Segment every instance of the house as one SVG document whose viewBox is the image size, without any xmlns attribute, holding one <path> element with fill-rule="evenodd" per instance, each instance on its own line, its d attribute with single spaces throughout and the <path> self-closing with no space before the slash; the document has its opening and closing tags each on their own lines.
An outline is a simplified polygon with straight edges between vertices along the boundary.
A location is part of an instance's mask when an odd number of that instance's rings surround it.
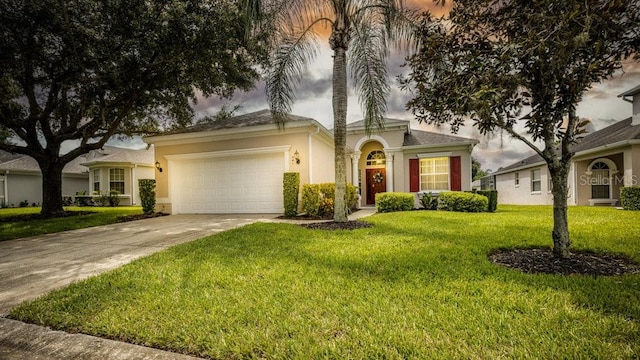
<svg viewBox="0 0 640 360">
<path fill-rule="evenodd" d="M 159 169 L 156 173 L 157 210 L 173 213 L 283 213 L 282 182 L 284 172 L 299 172 L 301 184 L 334 182 L 334 151 L 333 134 L 313 118 L 291 115 L 287 123 L 280 128 L 275 124 L 269 109 L 247 114 L 145 138 L 145 142 L 153 144 Z M 477 141 L 469 139 L 409 129 L 409 121 L 388 119 L 384 130 L 370 136 L 366 134 L 363 122 L 348 124 L 347 180 L 361 188 L 361 205 L 373 204 L 376 193 L 386 191 L 409 191 L 415 193 L 423 191 L 470 190 L 471 167 L 470 152 Z"/>
<path fill-rule="evenodd" d="M 571 148 L 575 154 L 571 161 L 568 183 L 569 187 L 568 201 L 569 205 L 605 205 L 614 206 L 619 204 L 620 187 L 637 185 L 640 178 L 640 85 L 619 95 L 622 99 L 633 103 L 633 116 L 602 129 L 587 135 Z M 492 175 L 497 189 L 500 203 L 509 204 L 552 204 L 551 179 L 546 164 L 540 156 L 536 154 L 499 170 Z"/>
<path fill-rule="evenodd" d="M 104 146 L 103 148 L 91 151 L 82 158 L 84 160 L 79 164 L 86 168 L 88 172 L 88 188 L 91 195 L 108 194 L 112 191 L 116 191 L 120 200 L 120 205 L 139 205 L 139 196 L 138 179 L 155 179 L 154 149 L 151 147 L 145 149 L 137 150 L 108 146 Z"/>
<path fill-rule="evenodd" d="M 94 150 L 83 156 L 78 157 L 64 167 L 62 177 L 62 196 L 74 198 L 78 194 L 85 193 L 89 195 L 96 193 L 106 194 L 113 190 L 118 191 L 121 205 L 135 205 L 139 204 L 138 185 L 138 179 L 153 179 L 155 174 L 153 148 L 136 150 L 108 146 L 104 146 L 101 150 Z M 0 152 L 0 204 L 7 206 L 18 206 L 23 202 L 40 204 L 42 200 L 42 178 L 40 169 L 36 161 L 30 156 Z"/>
<path fill-rule="evenodd" d="M 14 207 L 18 207 L 21 203 L 30 205 L 42 203 L 42 176 L 38 163 L 32 158 L 26 155 L 16 154 L 11 154 L 6 152 L 0 151 L 0 205 Z M 62 175 L 62 191 L 64 195 L 71 195 L 81 191 L 86 191 L 90 188 L 88 180 L 89 176 L 86 168 L 80 165 L 82 158 L 78 158 L 65 166 Z"/>
</svg>

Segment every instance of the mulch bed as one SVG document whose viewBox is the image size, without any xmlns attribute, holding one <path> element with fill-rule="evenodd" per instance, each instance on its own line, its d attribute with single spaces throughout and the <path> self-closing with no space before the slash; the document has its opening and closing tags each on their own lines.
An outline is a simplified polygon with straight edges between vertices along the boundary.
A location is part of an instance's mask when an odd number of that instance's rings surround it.
<svg viewBox="0 0 640 360">
<path fill-rule="evenodd" d="M 551 249 L 545 248 L 531 248 L 527 249 L 517 249 L 499 250 L 489 255 L 488 258 L 493 263 L 524 272 L 534 274 L 538 273 L 549 274 L 574 275 L 605 276 L 611 276 L 629 274 L 636 274 L 640 273 L 640 265 L 629 258 L 622 255 L 606 254 L 598 254 L 587 251 L 573 251 L 568 259 L 562 259 L 554 257 Z"/>
<path fill-rule="evenodd" d="M 306 224 L 301 224 L 300 226 L 310 229 L 319 230 L 329 230 L 333 231 L 338 230 L 352 230 L 364 228 L 369 228 L 374 225 L 368 223 L 356 220 L 356 221 L 341 222 L 337 222 L 331 221 Z"/>
</svg>

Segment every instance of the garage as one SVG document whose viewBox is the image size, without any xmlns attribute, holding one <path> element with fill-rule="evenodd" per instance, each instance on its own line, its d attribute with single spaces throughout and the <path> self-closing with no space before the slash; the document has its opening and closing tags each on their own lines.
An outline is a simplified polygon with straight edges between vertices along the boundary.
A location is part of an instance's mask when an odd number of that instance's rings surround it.
<svg viewBox="0 0 640 360">
<path fill-rule="evenodd" d="M 171 171 L 171 186 L 170 195 L 174 204 L 173 213 L 189 214 L 222 213 L 283 213 L 282 179 L 285 171 L 287 152 L 280 149 L 271 151 L 255 151 L 249 154 L 245 151 L 238 155 L 228 151 L 186 157 L 182 156 L 168 157 Z"/>
</svg>

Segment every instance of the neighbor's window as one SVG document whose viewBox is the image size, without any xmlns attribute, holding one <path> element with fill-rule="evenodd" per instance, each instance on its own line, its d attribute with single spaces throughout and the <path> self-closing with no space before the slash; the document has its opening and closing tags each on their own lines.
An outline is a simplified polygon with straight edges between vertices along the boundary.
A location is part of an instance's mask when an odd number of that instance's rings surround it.
<svg viewBox="0 0 640 360">
<path fill-rule="evenodd" d="M 437 158 L 426 158 L 420 159 L 420 191 L 445 191 L 450 189 L 449 181 L 450 175 L 449 177 L 450 166 L 448 157 L 441 157 Z"/>
<path fill-rule="evenodd" d="M 540 169 L 534 169 L 536 170 L 531 170 L 531 191 L 534 192 L 540 192 L 541 190 L 541 173 Z"/>
<path fill-rule="evenodd" d="M 95 192 L 100 191 L 100 169 L 94 169 L 93 172 L 93 191 Z"/>
<path fill-rule="evenodd" d="M 125 186 L 124 169 L 120 168 L 109 169 L 110 191 L 116 191 L 121 194 L 124 194 Z"/>
<path fill-rule="evenodd" d="M 516 187 L 519 186 L 519 174 L 517 171 L 514 175 L 514 182 Z"/>
</svg>

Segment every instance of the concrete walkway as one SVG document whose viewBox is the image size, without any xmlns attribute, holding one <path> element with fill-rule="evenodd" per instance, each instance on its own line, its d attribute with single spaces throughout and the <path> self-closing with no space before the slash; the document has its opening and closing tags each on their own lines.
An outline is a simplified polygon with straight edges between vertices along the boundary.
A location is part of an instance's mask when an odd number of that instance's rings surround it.
<svg viewBox="0 0 640 360">
<path fill-rule="evenodd" d="M 278 220 L 274 214 L 244 214 L 240 215 L 176 215 L 70 231 L 42 236 L 0 242 L 0 359 L 106 359 L 196 359 L 188 356 L 80 334 L 69 334 L 4 318 L 13 307 L 26 300 L 36 298 L 52 290 L 120 266 L 140 257 L 145 256 L 172 246 L 219 232 L 257 222 L 289 222 L 285 220 Z M 376 213 L 374 208 L 365 208 L 351 215 L 350 221 Z"/>
</svg>

